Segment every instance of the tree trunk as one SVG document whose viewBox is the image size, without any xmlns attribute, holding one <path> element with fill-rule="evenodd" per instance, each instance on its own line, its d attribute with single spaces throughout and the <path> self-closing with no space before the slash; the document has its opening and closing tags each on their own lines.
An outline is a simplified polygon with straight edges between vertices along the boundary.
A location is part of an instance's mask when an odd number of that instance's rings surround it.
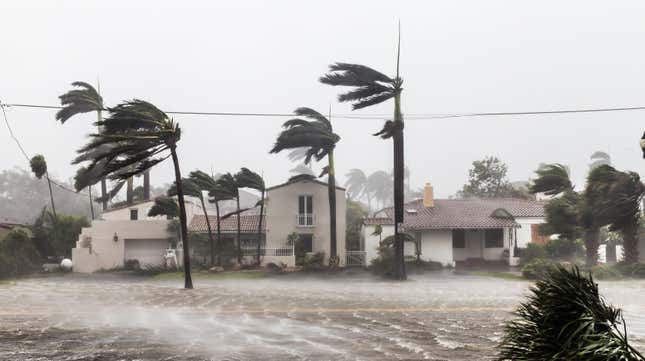
<svg viewBox="0 0 645 361">
<path fill-rule="evenodd" d="M 185 287 L 187 289 L 192 289 L 193 287 L 190 262 L 190 248 L 187 229 L 187 220 L 184 196 L 178 157 L 176 151 L 176 146 L 171 146 L 170 150 L 174 165 L 174 169 L 176 181 L 177 194 L 180 214 L 179 213 L 180 221 L 181 235 L 183 246 L 184 269 Z"/>
<path fill-rule="evenodd" d="M 203 196 L 200 199 L 202 206 L 202 207 L 206 220 L 208 235 L 210 246 L 210 262 L 211 268 L 214 264 L 214 240 L 213 238 L 211 226 Z"/>
<path fill-rule="evenodd" d="M 394 118 L 396 130 L 393 136 L 394 166 L 394 185 L 395 241 L 395 268 L 394 277 L 398 280 L 406 280 L 404 256 L 404 241 L 399 232 L 399 224 L 404 222 L 403 204 L 404 202 L 404 146 L 403 129 L 403 121 L 400 106 L 400 95 L 395 95 L 395 105 Z"/>
<path fill-rule="evenodd" d="M 258 267 L 261 263 L 261 255 L 262 231 L 262 224 L 264 208 L 265 193 L 265 189 L 261 189 L 261 199 L 260 212 L 258 224 L 258 232 L 257 255 L 257 260 L 256 260 Z"/>
<path fill-rule="evenodd" d="M 150 200 L 150 171 L 149 169 L 144 172 L 143 177 L 143 200 Z"/>
<path fill-rule="evenodd" d="M 47 179 L 50 196 L 52 211 L 54 218 L 56 224 L 58 219 L 57 217 L 56 208 L 55 210 L 55 205 L 52 188 L 50 178 L 48 174 L 48 172 L 46 172 L 46 177 Z"/>
<path fill-rule="evenodd" d="M 222 253 L 221 234 L 221 230 L 220 213 L 218 201 L 215 201 L 216 210 L 217 224 L 217 263 L 220 267 L 222 264 Z"/>
<path fill-rule="evenodd" d="M 237 210 L 237 215 L 236 213 L 237 221 L 237 260 L 239 265 L 243 264 L 242 263 L 241 239 L 241 229 L 240 208 L 240 201 L 239 192 L 237 198 L 236 196 Z"/>
<path fill-rule="evenodd" d="M 596 265 L 598 261 L 599 236 L 599 227 L 593 227 L 585 230 L 585 236 L 586 258 L 586 267 L 592 267 Z"/>
<path fill-rule="evenodd" d="M 89 199 L 91 214 L 91 219 L 94 220 L 95 218 L 94 210 L 93 205 L 92 189 L 91 185 L 89 186 L 88 187 L 88 191 Z"/>
<path fill-rule="evenodd" d="M 128 205 L 132 205 L 134 200 L 133 197 L 133 177 L 131 177 L 127 179 L 126 196 L 126 202 Z"/>
<path fill-rule="evenodd" d="M 624 262 L 630 264 L 637 263 L 639 258 L 638 243 L 638 223 L 637 219 L 634 219 L 634 223 L 625 226 L 621 231 L 623 238 L 623 250 Z"/>
<path fill-rule="evenodd" d="M 102 210 L 105 211 L 106 211 L 108 207 L 107 192 L 107 183 L 105 178 L 102 178 L 101 181 L 101 196 Z"/>
<path fill-rule="evenodd" d="M 333 267 L 338 266 L 339 262 L 337 247 L 337 242 L 336 201 L 336 187 L 335 180 L 334 157 L 333 148 L 328 155 L 328 195 L 329 201 L 330 223 L 330 247 L 329 264 Z"/>
</svg>

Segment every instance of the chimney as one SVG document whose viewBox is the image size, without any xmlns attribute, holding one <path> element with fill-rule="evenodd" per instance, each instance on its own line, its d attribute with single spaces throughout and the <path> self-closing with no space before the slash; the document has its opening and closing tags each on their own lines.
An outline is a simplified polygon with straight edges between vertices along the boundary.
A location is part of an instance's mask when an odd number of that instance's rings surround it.
<svg viewBox="0 0 645 361">
<path fill-rule="evenodd" d="M 425 184 L 423 196 L 423 203 L 424 207 L 429 208 L 435 207 L 434 206 L 434 197 L 433 188 L 432 186 L 429 182 Z"/>
</svg>

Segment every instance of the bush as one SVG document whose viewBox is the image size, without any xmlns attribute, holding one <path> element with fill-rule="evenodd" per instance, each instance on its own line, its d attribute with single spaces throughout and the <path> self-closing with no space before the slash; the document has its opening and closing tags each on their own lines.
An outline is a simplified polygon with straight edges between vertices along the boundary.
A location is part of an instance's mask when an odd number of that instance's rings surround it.
<svg viewBox="0 0 645 361">
<path fill-rule="evenodd" d="M 279 273 L 283 272 L 283 267 L 272 262 L 271 262 L 265 265 L 265 267 L 266 271 L 272 273 Z"/>
<path fill-rule="evenodd" d="M 433 261 L 417 260 L 416 259 L 412 261 L 406 261 L 406 267 L 410 272 L 414 272 L 435 271 L 441 270 L 444 268 L 442 264 L 438 262 Z"/>
<path fill-rule="evenodd" d="M 0 278 L 13 276 L 17 276 L 39 271 L 41 259 L 27 230 L 20 228 L 14 228 L 7 234 L 3 240 L 0 240 Z"/>
<path fill-rule="evenodd" d="M 305 270 L 318 270 L 324 267 L 324 260 L 325 254 L 322 252 L 317 252 L 317 253 L 310 255 L 306 255 L 304 259 L 303 268 Z"/>
<path fill-rule="evenodd" d="M 140 270 L 141 268 L 139 261 L 136 259 L 129 259 L 124 262 L 124 269 L 129 270 Z"/>
<path fill-rule="evenodd" d="M 369 269 L 376 275 L 386 277 L 391 277 L 394 275 L 392 273 L 394 261 L 394 249 L 387 245 L 379 247 L 378 252 L 379 256 L 371 261 Z"/>
<path fill-rule="evenodd" d="M 620 262 L 614 265 L 615 270 L 624 276 L 628 277 L 641 278 L 645 278 L 645 264 L 641 263 L 637 263 L 629 264 L 624 262 Z"/>
<path fill-rule="evenodd" d="M 522 271 L 522 277 L 529 279 L 537 279 L 542 277 L 550 271 L 556 269 L 557 263 L 553 261 L 545 259 L 537 258 L 523 266 Z"/>
<path fill-rule="evenodd" d="M 560 260 L 570 260 L 584 253 L 583 247 L 580 241 L 561 238 L 556 238 L 558 239 L 549 240 L 544 247 L 544 249 L 548 257 L 553 259 Z"/>
<path fill-rule="evenodd" d="M 594 278 L 603 280 L 608 279 L 618 279 L 623 278 L 623 274 L 615 267 L 611 265 L 598 265 L 600 266 L 595 266 L 590 269 L 590 273 L 592 274 Z"/>
<path fill-rule="evenodd" d="M 521 259 L 521 264 L 524 265 L 531 263 L 534 259 L 543 259 L 547 257 L 547 253 L 543 245 L 533 243 L 529 243 L 526 248 L 519 249 L 519 255 Z"/>
</svg>

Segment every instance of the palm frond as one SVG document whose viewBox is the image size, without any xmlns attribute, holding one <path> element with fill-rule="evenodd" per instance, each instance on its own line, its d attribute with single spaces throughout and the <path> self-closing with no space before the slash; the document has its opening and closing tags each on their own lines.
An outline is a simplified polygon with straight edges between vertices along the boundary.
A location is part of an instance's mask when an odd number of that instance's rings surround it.
<svg viewBox="0 0 645 361">
<path fill-rule="evenodd" d="M 174 218 L 178 217 L 179 213 L 179 207 L 176 200 L 172 198 L 156 198 L 154 205 L 150 209 L 148 213 L 148 217 L 153 217 L 163 215 L 167 216 L 169 218 Z"/>
<path fill-rule="evenodd" d="M 357 64 L 343 63 L 338 62 L 329 66 L 329 73 L 323 76 L 319 79 L 321 83 L 336 86 L 361 86 L 376 82 L 391 83 L 395 81 L 384 74 L 366 66 Z"/>
<path fill-rule="evenodd" d="M 181 183 L 184 194 L 190 196 L 202 199 L 202 190 L 192 179 L 186 178 L 182 178 Z M 167 197 L 172 197 L 177 195 L 177 182 L 173 182 L 173 184 L 169 188 L 167 192 Z"/>
<path fill-rule="evenodd" d="M 82 89 L 73 89 L 64 94 L 59 97 L 63 108 L 58 111 L 56 115 L 56 119 L 63 123 L 75 115 L 95 111 L 99 111 L 103 109 L 103 99 L 93 86 L 84 82 L 78 81 L 72 83 L 72 86 Z"/>
<path fill-rule="evenodd" d="M 573 189 L 573 186 L 571 182 L 568 169 L 564 165 L 555 163 L 557 164 L 551 164 L 545 165 L 535 171 L 538 177 L 534 180 L 530 186 L 530 193 L 544 193 L 547 195 L 556 195 Z"/>
<path fill-rule="evenodd" d="M 353 110 L 361 109 L 367 107 L 381 103 L 394 97 L 397 94 L 391 93 L 380 93 L 382 94 L 377 94 L 375 95 L 353 104 L 352 105 Z"/>
<path fill-rule="evenodd" d="M 261 191 L 265 190 L 265 184 L 263 178 L 259 174 L 254 172 L 247 168 L 243 167 L 235 176 L 239 188 L 249 188 Z"/>
<path fill-rule="evenodd" d="M 30 160 L 30 166 L 32 171 L 37 178 L 40 179 L 47 173 L 47 164 L 43 155 L 38 154 L 38 155 L 33 156 Z"/>
</svg>

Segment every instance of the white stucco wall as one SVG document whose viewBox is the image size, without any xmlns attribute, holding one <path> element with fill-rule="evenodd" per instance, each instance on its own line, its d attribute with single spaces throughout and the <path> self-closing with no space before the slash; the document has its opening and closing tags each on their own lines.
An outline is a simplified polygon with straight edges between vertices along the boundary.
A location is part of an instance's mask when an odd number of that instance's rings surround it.
<svg viewBox="0 0 645 361">
<path fill-rule="evenodd" d="M 521 217 L 514 220 L 521 226 L 517 230 L 517 246 L 520 248 L 524 248 L 532 241 L 531 234 L 531 225 L 536 224 L 540 224 L 545 223 L 545 219 L 541 217 Z"/>
<path fill-rule="evenodd" d="M 364 240 L 364 251 L 366 251 L 366 264 L 370 265 L 372 260 L 378 257 L 378 248 L 380 240 L 385 238 L 394 234 L 394 225 L 382 225 L 382 232 L 381 237 L 372 235 L 375 229 L 375 225 L 363 225 L 362 230 L 362 236 Z"/>
<path fill-rule="evenodd" d="M 280 248 L 286 246 L 288 235 L 294 232 L 299 233 L 311 233 L 313 237 L 312 245 L 313 253 L 324 252 L 325 256 L 325 263 L 328 263 L 330 252 L 330 224 L 328 190 L 327 186 L 316 182 L 305 181 L 289 184 L 268 190 L 266 206 L 266 232 L 267 248 Z M 345 239 L 346 221 L 345 191 L 341 189 L 336 189 L 336 202 L 337 252 L 340 258 L 340 264 L 344 266 L 346 245 Z M 299 195 L 312 195 L 314 226 L 299 226 L 297 221 L 298 209 L 298 199 Z"/>
<path fill-rule="evenodd" d="M 150 201 L 134 204 L 130 206 L 125 206 L 117 209 L 104 211 L 101 215 L 101 219 L 109 221 L 121 221 L 130 220 L 130 210 L 138 210 L 138 220 L 166 220 L 165 216 L 148 217 L 147 215 L 150 209 L 154 204 L 154 200 L 150 200 Z M 185 203 L 188 225 L 194 214 L 203 214 L 199 200 L 193 197 L 185 197 Z"/>
<path fill-rule="evenodd" d="M 421 251 L 421 258 L 424 260 L 438 262 L 445 266 L 453 265 L 452 231 L 448 229 L 443 230 L 430 230 L 422 232 L 421 237 L 421 242 L 422 246 Z M 414 247 L 410 242 L 405 246 L 411 248 L 414 255 Z"/>
</svg>

